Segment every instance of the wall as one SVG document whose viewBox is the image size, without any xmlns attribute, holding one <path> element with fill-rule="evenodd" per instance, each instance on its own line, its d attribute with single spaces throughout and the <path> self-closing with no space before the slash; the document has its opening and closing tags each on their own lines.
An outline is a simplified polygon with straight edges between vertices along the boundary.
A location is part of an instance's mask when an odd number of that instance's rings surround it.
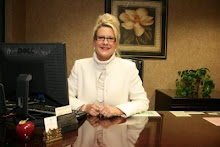
<svg viewBox="0 0 220 147">
<path fill-rule="evenodd" d="M 143 85 L 147 92 L 150 100 L 150 109 L 154 110 L 155 89 L 165 89 L 170 88 L 175 89 L 175 81 L 178 76 L 176 71 L 188 69 L 196 69 L 202 67 L 206 67 L 210 69 L 210 74 L 216 85 L 216 90 L 220 90 L 220 60 L 219 58 L 220 52 L 219 48 L 220 44 L 220 19 L 218 15 L 220 13 L 219 4 L 220 4 L 219 0 L 169 0 L 168 11 L 168 25 L 167 48 L 167 60 L 149 59 L 145 59 L 144 76 L 144 81 Z M 98 15 L 104 13 L 104 0 L 82 0 L 78 1 L 68 0 L 21 0 L 25 3 L 18 3 L 18 0 L 7 0 L 10 5 L 9 8 L 14 8 L 13 11 L 17 11 L 10 14 L 10 9 L 6 10 L 8 21 L 6 21 L 7 30 L 6 35 L 6 42 L 20 42 L 24 41 L 29 42 L 66 42 L 67 50 L 67 55 L 68 75 L 76 59 L 88 57 L 92 56 L 93 51 L 92 40 L 92 30 L 95 22 Z"/>
<path fill-rule="evenodd" d="M 25 15 L 26 13 L 25 0 L 5 0 L 5 22 L 6 20 L 5 27 L 5 41 L 8 42 L 25 42 L 25 32 L 26 28 Z"/>
</svg>

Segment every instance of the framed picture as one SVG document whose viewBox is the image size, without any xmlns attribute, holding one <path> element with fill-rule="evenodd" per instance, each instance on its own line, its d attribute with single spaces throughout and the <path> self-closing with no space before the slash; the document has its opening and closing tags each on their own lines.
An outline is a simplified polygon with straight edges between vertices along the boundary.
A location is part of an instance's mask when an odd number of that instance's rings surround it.
<svg viewBox="0 0 220 147">
<path fill-rule="evenodd" d="M 120 43 L 118 47 L 121 53 L 121 56 L 127 58 L 157 58 L 166 59 L 167 53 L 167 6 L 168 0 L 105 0 L 105 13 L 110 13 L 117 17 L 120 22 L 120 26 L 121 36 Z"/>
</svg>

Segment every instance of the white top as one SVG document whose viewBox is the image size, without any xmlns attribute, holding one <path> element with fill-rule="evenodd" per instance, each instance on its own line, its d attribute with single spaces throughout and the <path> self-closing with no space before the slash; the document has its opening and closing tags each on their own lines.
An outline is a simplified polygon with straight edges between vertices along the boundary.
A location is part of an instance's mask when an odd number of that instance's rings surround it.
<svg viewBox="0 0 220 147">
<path fill-rule="evenodd" d="M 127 117 L 128 117 L 139 112 L 146 111 L 149 106 L 149 100 L 147 99 L 147 95 L 142 85 L 142 82 L 138 74 L 138 71 L 135 64 L 131 61 L 123 59 L 117 57 L 113 57 L 112 59 L 106 66 L 104 81 L 103 83 L 104 85 L 100 87 L 100 76 L 104 73 L 100 67 L 95 60 L 93 56 L 92 58 L 88 58 L 76 60 L 74 65 L 71 71 L 71 73 L 68 79 L 69 95 L 69 103 L 74 111 L 75 110 L 84 104 L 88 104 L 97 103 L 98 98 L 103 97 L 104 103 L 113 106 L 115 106 L 125 113 Z M 103 96 L 99 96 L 99 88 L 103 87 Z"/>
<path fill-rule="evenodd" d="M 96 53 L 94 51 L 93 57 L 94 59 L 101 71 L 101 73 L 98 80 L 98 91 L 97 102 L 100 104 L 104 104 L 104 83 L 106 75 L 106 67 L 112 60 L 113 59 L 115 58 L 115 54 L 113 54 L 109 60 L 105 61 L 100 61 L 97 57 Z"/>
</svg>

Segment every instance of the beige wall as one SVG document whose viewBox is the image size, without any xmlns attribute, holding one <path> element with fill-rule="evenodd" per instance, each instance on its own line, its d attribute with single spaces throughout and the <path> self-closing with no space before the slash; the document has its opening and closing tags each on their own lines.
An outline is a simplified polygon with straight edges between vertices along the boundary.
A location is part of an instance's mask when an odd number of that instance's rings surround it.
<svg viewBox="0 0 220 147">
<path fill-rule="evenodd" d="M 25 15 L 26 11 L 25 6 L 25 0 L 6 0 L 5 3 L 6 8 L 5 9 L 5 19 L 6 23 L 5 24 L 5 41 L 14 42 L 24 42 L 25 40 L 25 28 L 26 30 Z"/>
<path fill-rule="evenodd" d="M 145 59 L 144 76 L 144 81 L 143 85 L 148 93 L 148 97 L 151 101 L 149 109 L 154 110 L 155 89 L 165 89 L 170 88 L 175 89 L 175 82 L 178 70 L 195 69 L 202 67 L 206 67 L 210 69 L 212 78 L 216 85 L 216 90 L 220 90 L 220 48 L 220 17 L 219 0 L 169 0 L 168 11 L 168 25 L 167 48 L 167 60 L 149 59 Z M 7 0 L 6 21 L 6 41 L 9 42 L 65 42 L 67 47 L 67 55 L 68 75 L 76 59 L 88 57 L 92 56 L 93 50 L 91 34 L 95 22 L 98 15 L 104 13 L 104 0 L 81 0 L 77 1 L 71 0 Z"/>
</svg>

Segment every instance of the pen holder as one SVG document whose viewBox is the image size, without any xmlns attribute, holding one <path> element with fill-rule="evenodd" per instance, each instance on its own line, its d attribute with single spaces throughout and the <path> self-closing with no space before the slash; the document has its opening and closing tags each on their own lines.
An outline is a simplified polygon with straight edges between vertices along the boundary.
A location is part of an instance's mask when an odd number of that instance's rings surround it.
<svg viewBox="0 0 220 147">
<path fill-rule="evenodd" d="M 74 130 L 78 129 L 78 121 L 74 112 L 72 113 L 71 113 L 63 115 L 57 117 L 58 124 L 58 128 L 62 128 L 61 133 L 63 134 L 68 132 Z"/>
</svg>

